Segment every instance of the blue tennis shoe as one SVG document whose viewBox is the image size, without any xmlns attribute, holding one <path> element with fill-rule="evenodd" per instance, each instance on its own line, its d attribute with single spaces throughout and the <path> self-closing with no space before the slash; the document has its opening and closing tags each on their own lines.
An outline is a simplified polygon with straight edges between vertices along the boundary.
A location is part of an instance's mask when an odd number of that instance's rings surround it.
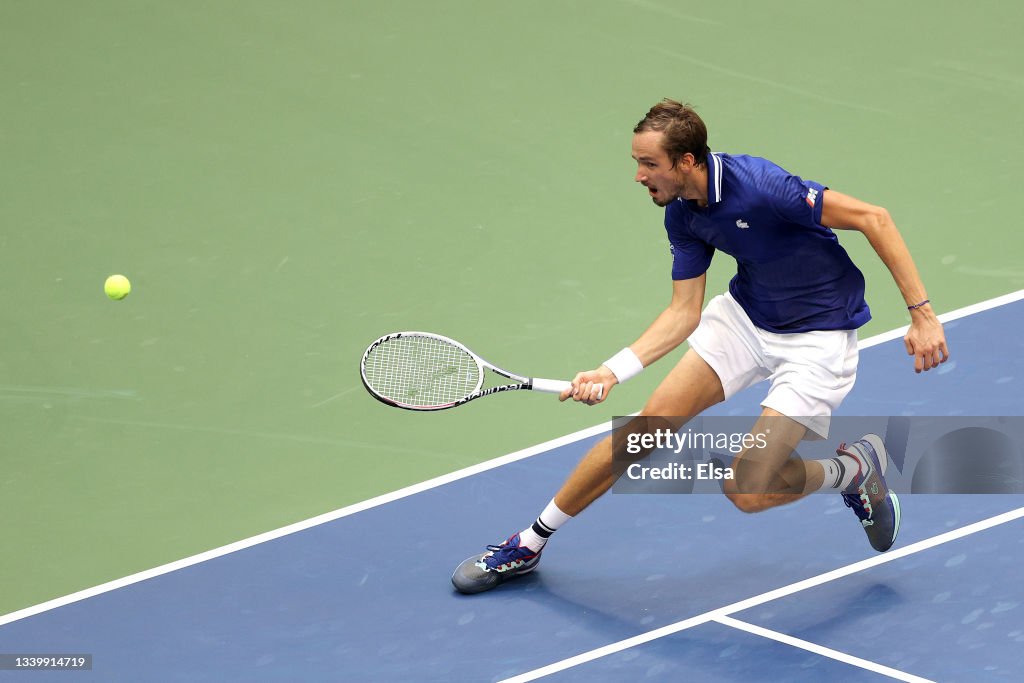
<svg viewBox="0 0 1024 683">
<path fill-rule="evenodd" d="M 900 503 L 895 493 L 889 490 L 884 477 L 888 459 L 885 447 L 880 436 L 869 434 L 850 445 L 841 444 L 836 453 L 854 458 L 860 465 L 860 471 L 848 488 L 842 494 L 846 506 L 851 508 L 861 523 L 873 548 L 882 553 L 891 548 L 898 534 L 900 523 Z"/>
<path fill-rule="evenodd" d="M 515 534 L 500 545 L 488 545 L 485 553 L 471 557 L 462 562 L 455 571 L 451 579 L 455 588 L 462 593 L 471 594 L 487 591 L 512 578 L 532 572 L 538 565 L 541 553 L 521 545 L 519 534 Z"/>
</svg>

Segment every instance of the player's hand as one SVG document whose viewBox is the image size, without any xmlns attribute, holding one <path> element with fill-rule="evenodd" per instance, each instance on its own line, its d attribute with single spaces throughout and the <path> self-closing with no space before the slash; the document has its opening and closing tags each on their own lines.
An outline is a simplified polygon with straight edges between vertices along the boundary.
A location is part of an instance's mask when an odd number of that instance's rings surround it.
<svg viewBox="0 0 1024 683">
<path fill-rule="evenodd" d="M 920 312 L 915 311 L 912 315 L 912 321 L 904 340 L 908 355 L 915 356 L 914 365 L 916 373 L 929 370 L 948 360 L 949 354 L 943 328 L 941 323 L 930 309 Z"/>
<path fill-rule="evenodd" d="M 593 405 L 603 402 L 607 397 L 611 389 L 618 381 L 614 374 L 606 367 L 602 366 L 596 370 L 578 373 L 572 381 L 572 386 L 561 393 L 559 397 L 559 401 L 565 401 L 571 398 L 575 401 Z"/>
</svg>

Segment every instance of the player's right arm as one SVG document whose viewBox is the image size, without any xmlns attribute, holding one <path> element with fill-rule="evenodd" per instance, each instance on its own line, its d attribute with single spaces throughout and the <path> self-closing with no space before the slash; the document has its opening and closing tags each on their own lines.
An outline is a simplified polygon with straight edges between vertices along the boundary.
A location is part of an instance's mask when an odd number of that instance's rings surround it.
<svg viewBox="0 0 1024 683">
<path fill-rule="evenodd" d="M 699 324 L 706 290 L 706 273 L 690 279 L 673 281 L 672 298 L 669 305 L 655 320 L 651 325 L 630 347 L 645 367 L 656 361 L 682 344 L 693 332 Z"/>
<path fill-rule="evenodd" d="M 706 290 L 706 273 L 693 278 L 673 281 L 672 296 L 670 303 L 648 328 L 630 347 L 645 368 L 679 346 L 690 336 L 699 324 Z M 560 394 L 560 400 L 564 401 L 571 397 L 575 400 L 593 404 L 599 403 L 606 399 L 612 387 L 618 383 L 618 379 L 610 369 L 603 365 L 594 370 L 578 373 L 572 383 L 573 387 Z M 604 386 L 599 400 L 595 387 L 599 384 Z"/>
</svg>

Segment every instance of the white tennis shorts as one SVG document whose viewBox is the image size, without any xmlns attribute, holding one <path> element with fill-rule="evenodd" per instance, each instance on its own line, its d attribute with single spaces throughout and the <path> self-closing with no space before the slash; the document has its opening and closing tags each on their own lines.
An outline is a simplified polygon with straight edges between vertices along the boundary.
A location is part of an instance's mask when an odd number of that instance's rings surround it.
<svg viewBox="0 0 1024 683">
<path fill-rule="evenodd" d="M 809 431 L 806 439 L 827 438 L 831 416 L 854 385 L 858 361 L 857 337 L 855 330 L 837 330 L 782 334 L 772 333 L 756 327 L 732 296 L 727 292 L 713 298 L 703 311 L 700 324 L 688 340 L 692 349 L 713 368 L 720 379 L 727 399 L 743 389 L 766 379 L 771 380 L 768 394 L 761 404 L 805 425 Z"/>
</svg>

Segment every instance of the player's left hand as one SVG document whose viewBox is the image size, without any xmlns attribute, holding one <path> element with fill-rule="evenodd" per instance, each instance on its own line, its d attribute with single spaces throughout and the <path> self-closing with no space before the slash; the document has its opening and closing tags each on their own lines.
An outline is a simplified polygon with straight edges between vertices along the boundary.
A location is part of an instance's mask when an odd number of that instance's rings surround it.
<svg viewBox="0 0 1024 683">
<path fill-rule="evenodd" d="M 948 360 L 949 354 L 942 324 L 930 309 L 913 313 L 910 327 L 904 338 L 905 344 L 908 354 L 915 357 L 914 366 L 916 373 L 932 369 Z"/>
</svg>

